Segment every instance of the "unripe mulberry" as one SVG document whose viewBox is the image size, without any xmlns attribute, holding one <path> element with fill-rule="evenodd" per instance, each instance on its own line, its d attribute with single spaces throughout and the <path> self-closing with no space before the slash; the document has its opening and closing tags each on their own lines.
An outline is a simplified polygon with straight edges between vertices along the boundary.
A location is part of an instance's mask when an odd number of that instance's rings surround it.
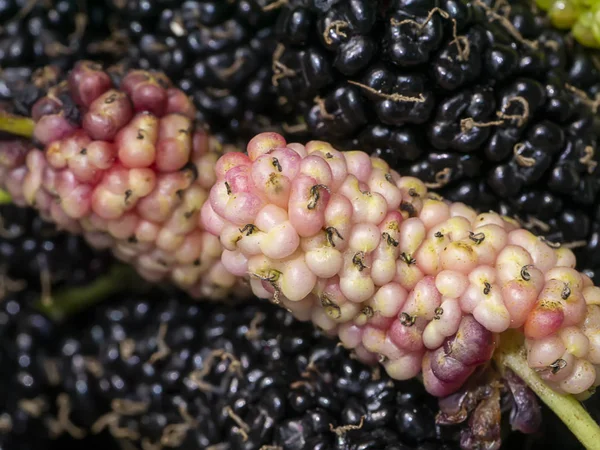
<svg viewBox="0 0 600 450">
<path fill-rule="evenodd" d="M 480 365 L 490 360 L 505 330 L 512 328 L 524 331 L 531 366 L 558 391 L 575 394 L 588 390 L 596 383 L 596 318 L 600 291 L 587 276 L 576 271 L 573 253 L 533 235 L 509 218 L 492 212 L 480 214 L 462 203 L 450 203 L 429 192 L 423 182 L 413 177 L 401 177 L 381 160 L 360 152 L 339 152 L 326 142 L 312 141 L 305 145 L 287 143 L 281 135 L 266 133 L 256 136 L 248 145 L 247 155 L 232 153 L 222 156 L 217 165 L 217 181 L 211 190 L 201 221 L 206 229 L 222 240 L 224 268 L 237 275 L 248 274 L 254 295 L 279 303 L 301 320 L 310 320 L 355 350 L 361 361 L 380 361 L 394 379 L 409 379 L 422 372 L 426 388 L 434 395 L 445 396 L 457 390 Z"/>
<path fill-rule="evenodd" d="M 214 168 L 221 147 L 194 123 L 195 109 L 189 98 L 181 91 L 172 87 L 170 82 L 162 73 L 134 70 L 115 76 L 116 68 L 105 71 L 95 63 L 82 61 L 75 66 L 67 80 L 51 88 L 32 106 L 32 116 L 35 121 L 34 138 L 44 150 L 37 149 L 25 140 L 0 141 L 0 181 L 18 205 L 33 205 L 44 218 L 73 233 L 82 233 L 94 247 L 111 248 L 117 257 L 136 266 L 141 275 L 152 281 L 170 280 L 197 296 L 219 298 L 236 284 L 236 278 L 225 270 L 219 259 L 222 251 L 218 238 L 204 231 L 199 220 L 201 209 L 215 180 Z"/>
</svg>

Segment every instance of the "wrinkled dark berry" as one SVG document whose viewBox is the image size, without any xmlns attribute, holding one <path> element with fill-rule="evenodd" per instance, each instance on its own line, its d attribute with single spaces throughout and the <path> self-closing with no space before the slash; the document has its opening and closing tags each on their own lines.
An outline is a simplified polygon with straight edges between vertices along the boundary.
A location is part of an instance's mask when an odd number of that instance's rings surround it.
<svg viewBox="0 0 600 450">
<path fill-rule="evenodd" d="M 191 304 L 179 294 L 156 291 L 151 297 L 121 294 L 114 303 L 103 305 L 82 317 L 75 318 L 59 344 L 59 358 L 65 374 L 64 388 L 73 399 L 73 420 L 78 426 L 87 427 L 112 410 L 116 403 L 127 401 L 142 409 L 137 414 L 121 415 L 118 426 L 128 426 L 139 434 L 139 441 L 161 442 L 174 438 L 169 447 L 182 449 L 201 443 L 203 448 L 222 443 L 238 448 L 259 450 L 262 446 L 273 445 L 288 449 L 381 449 L 393 443 L 402 443 L 407 450 L 422 442 L 445 443 L 457 449 L 454 436 L 448 440 L 437 433 L 434 421 L 436 400 L 421 394 L 418 401 L 405 406 L 398 398 L 420 388 L 417 382 L 393 382 L 386 374 L 357 362 L 341 347 L 308 324 L 294 321 L 289 313 L 266 302 L 253 302 L 231 308 L 223 305 Z M 175 438 L 169 428 L 193 420 Z M 396 418 L 407 415 L 399 432 Z"/>
<path fill-rule="evenodd" d="M 26 281 L 29 286 L 40 286 L 46 282 L 45 288 L 56 287 L 67 284 L 83 284 L 89 282 L 107 270 L 112 260 L 108 253 L 92 250 L 81 237 L 57 231 L 55 226 L 42 220 L 33 210 L 21 208 L 11 204 L 0 205 L 0 258 L 3 274 L 13 279 Z"/>
</svg>

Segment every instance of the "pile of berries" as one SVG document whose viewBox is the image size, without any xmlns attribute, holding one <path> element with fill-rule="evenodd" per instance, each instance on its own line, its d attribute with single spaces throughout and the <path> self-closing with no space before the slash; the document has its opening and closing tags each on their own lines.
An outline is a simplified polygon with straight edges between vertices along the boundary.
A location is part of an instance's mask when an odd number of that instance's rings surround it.
<svg viewBox="0 0 600 450">
<path fill-rule="evenodd" d="M 0 447 L 35 446 L 65 433 L 76 439 L 99 433 L 145 450 L 165 447 L 318 449 L 499 448 L 502 412 L 509 411 L 512 429 L 532 433 L 540 427 L 541 411 L 527 383 L 540 379 L 551 394 L 588 398 L 600 383 L 600 161 L 598 107 L 600 72 L 594 55 L 556 28 L 571 28 L 576 39 L 590 48 L 597 39 L 595 4 L 540 3 L 547 16 L 521 1 L 465 0 L 278 0 L 107 2 L 83 12 L 70 0 L 35 6 L 14 0 L 0 6 L 0 16 L 13 17 L 0 32 L 0 59 L 8 69 L 0 75 L 0 186 L 13 203 L 1 205 L 0 294 L 5 300 L 0 316 L 0 361 L 8 390 L 0 399 L 8 408 L 0 418 Z M 97 297 L 112 291 L 117 302 L 76 318 L 62 330 L 36 309 L 41 305 L 52 317 L 53 292 L 98 283 Z M 111 254 L 137 270 L 137 287 L 160 284 L 152 293 L 123 292 L 113 278 Z M 503 367 L 504 355 L 517 340 L 523 365 Z M 237 303 L 235 307 L 188 304 L 189 298 Z M 582 442 L 594 442 L 593 431 L 575 431 Z"/>
</svg>

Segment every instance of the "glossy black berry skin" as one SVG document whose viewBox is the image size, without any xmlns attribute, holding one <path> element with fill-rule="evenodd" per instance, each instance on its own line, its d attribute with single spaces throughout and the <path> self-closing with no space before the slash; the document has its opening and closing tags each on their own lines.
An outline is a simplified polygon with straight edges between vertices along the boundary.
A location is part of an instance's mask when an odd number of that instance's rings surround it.
<svg viewBox="0 0 600 450">
<path fill-rule="evenodd" d="M 3 69 L 12 68 L 30 69 L 51 63 L 65 67 L 72 65 L 75 60 L 84 56 L 90 42 L 103 39 L 108 35 L 107 20 L 108 9 L 103 2 L 79 2 L 75 0 L 62 0 L 31 2 L 20 0 L 3 0 L 0 5 L 0 22 L 2 26 L 0 33 L 0 65 Z"/>
<path fill-rule="evenodd" d="M 169 448 L 182 449 L 206 448 L 219 443 L 230 449 L 268 450 L 271 446 L 288 450 L 320 449 L 335 450 L 458 450 L 465 425 L 436 425 L 437 401 L 427 394 L 419 380 L 396 382 L 379 369 L 361 364 L 341 346 L 308 323 L 298 322 L 280 307 L 261 301 L 233 305 L 194 303 L 177 293 L 154 289 L 149 295 L 119 293 L 112 301 L 73 319 L 70 326 L 65 327 L 55 352 L 63 381 L 61 387 L 71 400 L 73 421 L 77 426 L 99 430 L 99 423 L 112 417 L 105 433 L 120 436 L 126 426 L 134 443 L 168 442 Z M 574 438 L 549 410 L 544 410 L 545 423 L 539 433 L 529 436 L 504 430 L 502 448 L 525 448 L 555 450 L 577 447 Z M 508 421 L 511 399 L 510 394 L 502 393 L 503 415 Z M 585 405 L 595 415 L 600 414 L 597 402 L 593 397 Z"/>
<path fill-rule="evenodd" d="M 593 61 L 597 55 L 583 50 L 571 38 L 551 29 L 544 18 L 520 0 L 512 0 L 503 6 L 492 0 L 481 2 L 461 0 L 355 0 L 344 2 L 308 0 L 291 0 L 281 7 L 275 30 L 280 44 L 273 56 L 277 92 L 307 126 L 310 135 L 345 149 L 362 149 L 382 157 L 402 173 L 420 177 L 447 198 L 467 203 L 481 210 L 498 209 L 521 220 L 524 225 L 551 240 L 575 246 L 580 266 L 599 281 L 597 222 L 600 212 L 600 150 L 598 142 L 600 123 L 593 100 L 600 89 L 600 73 Z"/>
<path fill-rule="evenodd" d="M 64 421 L 65 416 L 70 422 L 71 414 L 64 415 L 64 390 L 62 386 L 66 378 L 61 368 L 58 349 L 61 334 L 60 327 L 46 316 L 35 309 L 35 303 L 40 300 L 42 292 L 25 285 L 17 286 L 11 282 L 4 284 L 0 305 L 0 399 L 0 449 L 8 450 L 97 450 L 116 447 L 117 443 L 108 433 L 92 434 L 84 430 L 76 430 Z"/>
<path fill-rule="evenodd" d="M 105 414 L 117 410 L 118 427 L 128 427 L 137 435 L 136 441 L 165 442 L 178 449 L 203 448 L 225 442 L 229 448 L 258 449 L 267 444 L 287 449 L 396 449 L 425 449 L 428 444 L 436 448 L 457 449 L 457 431 L 435 426 L 436 403 L 417 381 L 400 383 L 392 381 L 388 376 L 351 358 L 347 351 L 306 323 L 297 322 L 284 310 L 264 302 L 232 306 L 189 303 L 187 299 L 174 293 L 148 296 L 122 294 L 113 304 L 100 307 L 86 319 L 78 318 L 58 345 L 65 390 L 72 400 L 74 423 L 87 428 Z M 334 431 L 339 426 L 357 426 L 361 428 Z M 174 435 L 173 424 L 180 424 L 180 434 Z"/>
<path fill-rule="evenodd" d="M 62 387 L 65 377 L 57 358 L 60 339 L 60 327 L 38 309 L 40 302 L 52 302 L 55 294 L 93 282 L 97 277 L 107 272 L 112 262 L 109 254 L 92 250 L 84 242 L 82 238 L 57 231 L 53 225 L 46 223 L 31 209 L 19 208 L 11 204 L 1 204 L 0 209 L 0 424 L 0 450 L 50 450 L 55 438 L 60 438 L 64 450 L 73 446 L 66 437 L 74 437 L 57 422 L 60 409 L 59 396 L 65 391 Z M 95 443 L 89 443 L 89 449 L 98 448 Z M 98 443 L 106 442 L 106 438 L 97 439 Z M 75 432 L 75 437 L 81 437 Z"/>
<path fill-rule="evenodd" d="M 43 222 L 32 209 L 19 208 L 10 204 L 1 204 L 0 209 L 0 443 L 0 450 L 39 450 L 49 448 L 51 439 L 65 433 L 55 427 L 58 410 L 57 400 L 62 390 L 63 376 L 57 363 L 56 346 L 60 339 L 59 327 L 36 308 L 40 301 L 52 301 L 52 295 L 63 289 L 69 289 L 91 282 L 109 269 L 112 260 L 107 253 L 92 251 L 81 238 L 57 231 L 54 226 Z"/>
<path fill-rule="evenodd" d="M 42 220 L 33 210 L 18 207 L 11 204 L 0 205 L 1 228 L 0 233 L 0 266 L 3 274 L 14 280 L 27 283 L 29 288 L 42 286 L 46 289 L 54 289 L 68 285 L 81 285 L 90 282 L 107 271 L 112 263 L 112 257 L 105 251 L 92 250 L 81 237 L 58 231 L 55 226 Z"/>
<path fill-rule="evenodd" d="M 41 293 L 30 289 L 8 294 L 0 305 L 0 380 L 7 389 L 0 390 L 4 418 L 10 417 L 11 431 L 0 433 L 0 449 L 62 450 L 114 448 L 123 439 L 139 446 L 162 442 L 175 449 L 195 449 L 223 443 L 228 448 L 256 449 L 260 448 L 354 450 L 458 450 L 460 427 L 435 425 L 437 403 L 417 380 L 397 383 L 376 368 L 364 366 L 341 347 L 308 324 L 295 321 L 285 310 L 265 302 L 230 305 L 194 303 L 180 294 L 154 289 L 149 295 L 118 293 L 111 301 L 79 315 L 59 327 L 30 307 Z M 504 435 L 507 448 L 526 448 L 555 450 L 574 447 L 573 437 L 547 410 L 543 432 L 526 438 L 518 433 Z M 592 414 L 598 415 L 597 404 L 587 401 Z"/>
<path fill-rule="evenodd" d="M 41 314 L 34 311 L 32 305 L 39 297 L 39 292 L 23 286 L 18 287 L 10 282 L 4 286 L 0 306 L 0 381 L 1 385 L 0 396 L 2 432 L 0 432 L 0 449 L 5 450 L 42 448 L 49 438 L 49 433 L 44 421 L 53 413 L 55 390 L 43 364 L 51 357 L 52 352 L 49 342 L 57 338 L 56 329 L 53 323 Z"/>
</svg>

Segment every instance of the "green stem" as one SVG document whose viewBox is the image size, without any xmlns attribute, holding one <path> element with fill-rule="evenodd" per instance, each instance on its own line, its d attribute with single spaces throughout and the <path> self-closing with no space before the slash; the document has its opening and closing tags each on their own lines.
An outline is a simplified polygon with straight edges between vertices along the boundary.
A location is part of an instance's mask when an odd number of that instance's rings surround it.
<svg viewBox="0 0 600 450">
<path fill-rule="evenodd" d="M 15 135 L 21 136 L 30 139 L 33 137 L 35 122 L 30 118 L 18 116 L 5 112 L 0 112 L 0 130 Z"/>
<path fill-rule="evenodd" d="M 130 267 L 119 264 L 115 264 L 111 269 L 109 273 L 98 278 L 92 282 L 80 287 L 72 287 L 67 289 L 59 290 L 56 294 L 52 293 L 50 301 L 39 300 L 36 305 L 38 309 L 46 314 L 55 321 L 62 321 L 76 313 L 101 301 L 127 287 L 134 286 L 136 277 L 135 273 Z"/>
<path fill-rule="evenodd" d="M 11 202 L 12 200 L 10 194 L 9 194 L 5 191 L 1 189 L 0 190 L 0 205 L 7 204 Z"/>
<path fill-rule="evenodd" d="M 528 364 L 521 334 L 513 330 L 509 330 L 501 335 L 501 346 L 496 351 L 494 357 L 501 367 L 507 367 L 520 377 L 555 414 L 561 419 L 587 450 L 600 450 L 600 428 L 583 407 L 580 402 L 570 395 L 563 395 L 556 392 L 547 385 Z"/>
</svg>

